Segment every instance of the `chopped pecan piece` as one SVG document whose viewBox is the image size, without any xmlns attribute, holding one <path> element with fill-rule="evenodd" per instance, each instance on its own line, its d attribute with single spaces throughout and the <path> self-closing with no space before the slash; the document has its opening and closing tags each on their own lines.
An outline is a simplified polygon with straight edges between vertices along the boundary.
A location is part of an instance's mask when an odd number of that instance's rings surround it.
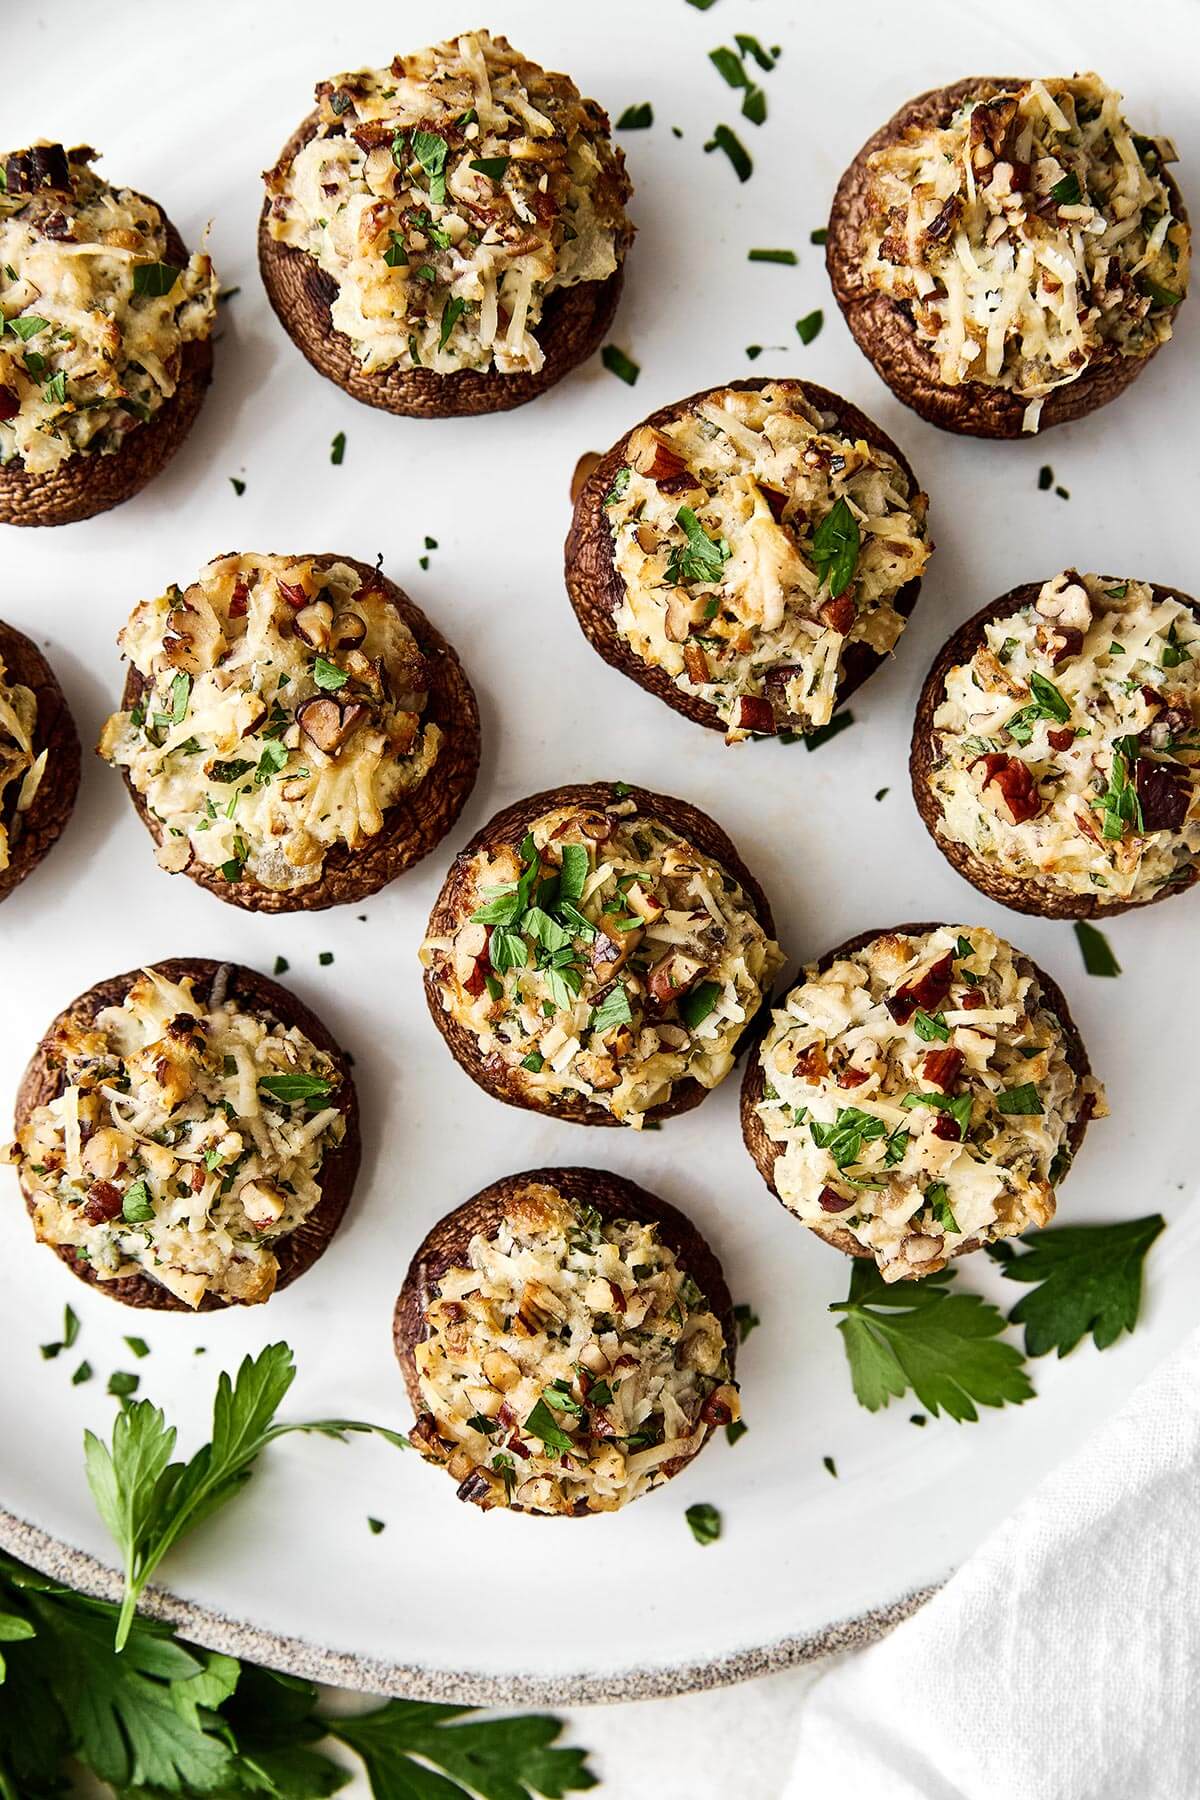
<svg viewBox="0 0 1200 1800">
<path fill-rule="evenodd" d="M 743 695 L 738 697 L 731 722 L 733 729 L 764 735 L 774 734 L 776 730 L 775 714 L 769 700 L 759 697 Z"/>
<path fill-rule="evenodd" d="M 1175 765 L 1140 756 L 1136 763 L 1134 773 L 1135 785 L 1145 827 L 1149 831 L 1181 831 L 1187 817 L 1193 791 L 1191 779 L 1183 765 Z"/>
<path fill-rule="evenodd" d="M 955 1047 L 947 1047 L 928 1051 L 924 1057 L 922 1067 L 924 1078 L 942 1090 L 947 1092 L 960 1073 L 964 1060 L 963 1053 Z"/>
<path fill-rule="evenodd" d="M 850 1209 L 854 1203 L 852 1198 L 841 1195 L 837 1191 L 826 1185 L 822 1189 L 818 1197 L 820 1206 L 826 1213 L 839 1213 Z"/>
<path fill-rule="evenodd" d="M 836 598 L 826 600 L 819 609 L 820 618 L 829 628 L 844 636 L 848 633 L 854 621 L 856 610 L 854 599 L 849 592 L 844 592 Z"/>
<path fill-rule="evenodd" d="M 82 1210 L 85 1218 L 92 1223 L 108 1223 L 122 1213 L 123 1197 L 119 1190 L 110 1182 L 101 1180 L 92 1183 Z"/>
<path fill-rule="evenodd" d="M 891 1015 L 900 1025 L 906 1023 L 918 1008 L 932 1013 L 939 1008 L 949 993 L 953 973 L 954 951 L 948 951 L 914 981 L 905 984 L 883 1002 Z"/>
<path fill-rule="evenodd" d="M 976 758 L 972 766 L 982 765 L 984 772 L 981 786 L 984 792 L 993 787 L 997 790 L 992 803 L 1002 806 L 1013 824 L 1018 825 L 1037 816 L 1041 809 L 1042 803 L 1031 769 L 1019 759 L 995 752 Z"/>
<path fill-rule="evenodd" d="M 819 1042 L 811 1045 L 801 1052 L 793 1068 L 793 1073 L 811 1084 L 815 1084 L 829 1074 L 829 1064 L 824 1044 Z"/>
</svg>

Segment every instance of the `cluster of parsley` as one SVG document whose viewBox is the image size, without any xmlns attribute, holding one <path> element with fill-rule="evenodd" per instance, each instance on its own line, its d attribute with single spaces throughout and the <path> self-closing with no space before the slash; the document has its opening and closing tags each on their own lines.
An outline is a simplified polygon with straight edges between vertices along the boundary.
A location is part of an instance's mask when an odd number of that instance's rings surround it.
<svg viewBox="0 0 1200 1800">
<path fill-rule="evenodd" d="M 547 1015 L 572 1007 L 583 986 L 584 966 L 580 945 L 594 943 L 600 931 L 579 906 L 590 870 L 590 855 L 585 845 L 563 844 L 561 868 L 546 870 L 532 833 L 527 833 L 520 846 L 522 869 L 518 882 L 484 890 L 485 904 L 471 914 L 471 921 L 491 927 L 488 955 L 492 971 L 484 978 L 492 1001 L 502 1000 L 506 989 L 499 977 L 507 971 L 533 966 L 549 988 Z M 633 1020 L 626 983 L 616 979 L 603 993 L 589 1015 L 588 1030 L 598 1034 Z M 624 896 L 634 883 L 651 884 L 653 877 L 639 870 L 618 879 L 618 894 L 606 904 L 603 917 L 605 935 L 639 928 L 644 921 L 628 910 Z M 712 981 L 700 983 L 674 1003 L 684 1024 L 693 1032 L 717 1003 L 721 984 Z M 521 1066 L 537 1074 L 545 1064 L 536 1049 L 523 1059 Z"/>
</svg>

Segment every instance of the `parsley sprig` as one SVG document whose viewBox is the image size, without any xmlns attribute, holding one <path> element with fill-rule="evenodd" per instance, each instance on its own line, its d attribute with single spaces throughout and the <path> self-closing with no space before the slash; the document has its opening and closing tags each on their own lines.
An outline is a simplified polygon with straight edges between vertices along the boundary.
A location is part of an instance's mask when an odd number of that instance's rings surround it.
<svg viewBox="0 0 1200 1800">
<path fill-rule="evenodd" d="M 1069 721 L 1071 713 L 1070 704 L 1054 683 L 1034 671 L 1030 677 L 1030 690 L 1034 697 L 1033 701 L 1012 716 L 1004 727 L 1015 742 L 1025 745 L 1031 741 L 1034 724 L 1041 720 L 1052 719 L 1063 725 Z"/>
<path fill-rule="evenodd" d="M 280 1342 L 266 1347 L 257 1358 L 245 1357 L 233 1381 L 222 1371 L 214 1400 L 212 1439 L 187 1462 L 171 1462 L 177 1431 L 151 1401 L 141 1400 L 125 1408 L 116 1418 L 110 1446 L 87 1430 L 84 1441 L 87 1480 L 97 1508 L 123 1556 L 125 1592 L 117 1620 L 115 1646 L 119 1652 L 129 1640 L 138 1599 L 157 1567 L 175 1543 L 232 1497 L 250 1478 L 257 1456 L 276 1438 L 293 1431 L 314 1432 L 341 1439 L 350 1432 L 375 1432 L 402 1449 L 408 1441 L 397 1432 L 359 1421 L 335 1419 L 298 1423 L 276 1423 L 275 1415 L 294 1380 L 295 1368 L 290 1346 Z"/>
<path fill-rule="evenodd" d="M 1034 1395 L 1019 1349 L 999 1340 L 1006 1323 L 1002 1312 L 978 1295 L 948 1290 L 954 1272 L 949 1267 L 914 1282 L 885 1283 L 871 1261 L 855 1261 L 847 1300 L 831 1305 L 829 1311 L 845 1315 L 839 1323 L 856 1398 L 867 1409 L 875 1412 L 911 1389 L 926 1410 L 936 1416 L 941 1409 L 957 1421 L 977 1421 L 977 1405 L 996 1407 L 1022 1403 Z"/>
<path fill-rule="evenodd" d="M 1090 1331 L 1097 1349 L 1107 1349 L 1123 1332 L 1134 1330 L 1139 1315 L 1143 1267 L 1147 1253 L 1166 1224 L 1158 1214 L 1111 1225 L 1050 1227 L 1021 1242 L 1021 1251 L 1008 1239 L 988 1246 L 989 1254 L 1003 1265 L 1003 1274 L 1013 1281 L 1037 1285 L 1016 1304 L 1009 1315 L 1010 1323 L 1024 1325 L 1026 1354 L 1035 1358 L 1055 1349 L 1061 1359 Z"/>
<path fill-rule="evenodd" d="M 843 496 L 824 517 L 814 534 L 812 544 L 812 559 L 820 580 L 827 581 L 830 598 L 837 598 L 847 589 L 853 577 L 859 554 L 861 539 L 859 524 L 846 500 Z"/>
<path fill-rule="evenodd" d="M 682 506 L 676 514 L 676 522 L 684 532 L 686 544 L 672 547 L 666 571 L 666 579 L 669 584 L 715 583 L 720 581 L 724 565 L 732 554 L 725 538 L 713 538 L 706 532 L 692 509 Z"/>
<path fill-rule="evenodd" d="M 0 1557 L 0 1770 L 0 1795 L 33 1797 L 68 1791 L 68 1757 L 122 1795 L 193 1797 L 275 1796 L 277 1800 L 319 1800 L 346 1786 L 351 1773 L 319 1746 L 334 1738 L 361 1757 L 374 1800 L 469 1800 L 480 1795 L 492 1800 L 552 1800 L 597 1786 L 582 1750 L 556 1746 L 562 1723 L 548 1714 L 479 1719 L 469 1707 L 394 1701 L 352 1718 L 327 1718 L 320 1711 L 314 1685 L 183 1643 L 164 1625 L 139 1618 L 132 1624 L 123 1654 L 111 1647 L 116 1607 L 80 1595 L 6 1557 Z"/>
</svg>

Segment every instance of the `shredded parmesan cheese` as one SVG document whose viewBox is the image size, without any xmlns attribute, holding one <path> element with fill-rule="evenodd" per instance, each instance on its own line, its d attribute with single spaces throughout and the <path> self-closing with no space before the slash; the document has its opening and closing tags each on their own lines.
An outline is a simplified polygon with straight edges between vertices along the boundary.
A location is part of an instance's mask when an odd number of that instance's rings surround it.
<svg viewBox="0 0 1200 1800">
<path fill-rule="evenodd" d="M 37 719 L 37 699 L 32 689 L 8 678 L 4 661 L 0 656 L 0 873 L 10 867 L 12 849 L 19 836 L 22 816 L 32 803 L 45 773 L 48 752 L 36 752 L 34 744 Z"/>
</svg>

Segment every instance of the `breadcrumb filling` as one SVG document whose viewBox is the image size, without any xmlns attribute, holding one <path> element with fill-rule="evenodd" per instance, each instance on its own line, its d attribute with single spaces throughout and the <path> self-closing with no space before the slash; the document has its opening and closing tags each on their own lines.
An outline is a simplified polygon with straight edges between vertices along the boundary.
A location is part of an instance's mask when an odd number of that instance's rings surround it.
<svg viewBox="0 0 1200 1800">
<path fill-rule="evenodd" d="M 265 1301 L 274 1289 L 279 1265 L 273 1246 L 303 1223 L 321 1199 L 320 1173 L 324 1156 L 345 1136 L 345 1119 L 336 1102 L 342 1078 L 334 1062 L 299 1030 L 215 994 L 206 1007 L 197 1002 L 190 976 L 175 983 L 150 967 L 139 975 L 121 1004 L 102 1009 L 89 1027 L 70 1022 L 58 1029 L 50 1052 L 65 1082 L 59 1097 L 32 1110 L 9 1153 L 32 1204 L 39 1241 L 67 1247 L 104 1282 L 143 1273 L 194 1309 L 208 1295 L 244 1303 Z"/>
<path fill-rule="evenodd" d="M 1035 602 L 985 627 L 984 640 L 970 661 L 950 669 L 934 719 L 937 757 L 928 779 L 940 810 L 938 831 L 1004 873 L 1042 882 L 1062 892 L 1114 902 L 1152 898 L 1165 887 L 1190 884 L 1200 868 L 1200 624 L 1192 608 L 1135 580 L 1066 571 L 1043 585 Z"/>
<path fill-rule="evenodd" d="M 31 688 L 10 679 L 2 656 L 0 656 L 0 873 L 10 868 L 13 848 L 19 840 L 24 815 L 33 802 L 44 778 L 48 759 L 48 750 L 37 752 L 34 745 L 37 719 L 37 697 Z"/>
<path fill-rule="evenodd" d="M 169 262 L 165 219 L 157 206 L 131 190 L 111 186 L 89 167 L 95 151 L 42 143 L 6 158 L 6 183 L 0 199 L 0 464 L 18 463 L 31 474 L 48 474 L 73 455 L 115 453 L 136 427 L 151 421 L 177 389 L 184 345 L 212 335 L 218 282 L 207 254 L 194 253 L 182 268 Z"/>
<path fill-rule="evenodd" d="M 305 146 L 267 173 L 270 236 L 305 252 L 333 280 L 332 325 L 347 336 L 365 370 L 428 368 L 436 373 L 492 368 L 500 374 L 539 370 L 545 359 L 536 335 L 548 297 L 577 283 L 603 281 L 616 270 L 631 232 L 623 212 L 630 190 L 621 153 L 611 145 L 607 115 L 565 76 L 547 72 L 514 51 L 504 38 L 481 31 L 318 84 L 318 130 Z"/>
<path fill-rule="evenodd" d="M 495 1235 L 473 1236 L 463 1261 L 442 1274 L 424 1308 L 425 1337 L 413 1349 L 424 1410 L 411 1437 L 424 1456 L 449 1467 L 463 1499 L 484 1507 L 513 1506 L 546 1515 L 614 1511 L 663 1482 L 700 1448 L 714 1424 L 733 1422 L 741 1413 L 721 1323 L 652 1222 L 604 1220 L 595 1208 L 566 1199 L 556 1188 L 531 1181 L 514 1196 Z"/>
<path fill-rule="evenodd" d="M 720 390 L 701 396 L 679 418 L 638 428 L 629 442 L 629 459 L 604 502 L 624 597 L 612 616 L 615 629 L 641 661 L 666 672 L 680 690 L 711 705 L 727 724 L 727 742 L 788 729 L 807 731 L 828 723 L 836 704 L 848 646 L 861 643 L 881 657 L 892 651 L 906 623 L 893 604 L 902 587 L 922 575 L 932 548 L 926 533 L 927 502 L 891 454 L 839 430 L 836 415 L 824 413 L 782 384 L 758 391 Z"/>
<path fill-rule="evenodd" d="M 919 935 L 885 934 L 822 971 L 810 966 L 774 1018 L 758 1054 L 766 1086 L 757 1113 L 775 1146 L 774 1182 L 781 1199 L 803 1222 L 825 1235 L 841 1229 L 872 1254 L 886 1281 L 918 1277 L 942 1268 L 957 1249 L 1008 1237 L 1048 1223 L 1055 1211 L 1055 1187 L 1071 1164 L 1070 1133 L 1075 1121 L 1107 1112 L 1098 1082 L 1074 1074 L 1061 1022 L 1047 1003 L 1032 965 L 986 928 L 942 927 Z"/>
<path fill-rule="evenodd" d="M 119 638 L 122 650 L 145 684 L 135 705 L 109 717 L 99 752 L 128 776 L 164 829 L 157 860 L 175 872 L 196 860 L 233 882 L 248 878 L 273 891 L 303 890 L 320 880 L 328 851 L 340 844 L 359 851 L 384 829 L 386 811 L 430 777 L 443 738 L 439 726 L 424 719 L 431 671 L 411 632 L 383 591 L 346 563 L 247 554 L 226 556 L 207 565 L 196 583 L 139 604 Z"/>
<path fill-rule="evenodd" d="M 422 962 L 435 973 L 445 1011 L 475 1038 L 481 1057 L 494 1060 L 507 1086 L 551 1107 L 558 1096 L 578 1093 L 639 1130 L 649 1109 L 667 1103 L 678 1083 L 690 1079 L 711 1090 L 730 1072 L 738 1039 L 763 1002 L 784 959 L 739 884 L 727 871 L 664 823 L 638 813 L 635 801 L 626 798 L 600 811 L 568 806 L 533 820 L 522 845 L 478 853 L 471 866 L 462 922 L 453 938 L 429 937 L 421 948 Z"/>
<path fill-rule="evenodd" d="M 1068 79 L 1034 80 L 985 101 L 970 101 L 940 130 L 917 126 L 870 158 L 869 214 L 863 230 L 863 271 L 867 284 L 906 304 L 919 338 L 936 360 L 940 381 L 952 386 L 968 380 L 1003 387 L 1029 399 L 1025 429 L 1036 430 L 1042 400 L 1055 388 L 1078 379 L 1099 357 L 1148 355 L 1171 335 L 1173 310 L 1187 291 L 1189 228 L 1175 213 L 1162 168 L 1175 157 L 1169 142 L 1135 134 L 1124 117 L 1120 95 L 1091 73 Z"/>
</svg>

